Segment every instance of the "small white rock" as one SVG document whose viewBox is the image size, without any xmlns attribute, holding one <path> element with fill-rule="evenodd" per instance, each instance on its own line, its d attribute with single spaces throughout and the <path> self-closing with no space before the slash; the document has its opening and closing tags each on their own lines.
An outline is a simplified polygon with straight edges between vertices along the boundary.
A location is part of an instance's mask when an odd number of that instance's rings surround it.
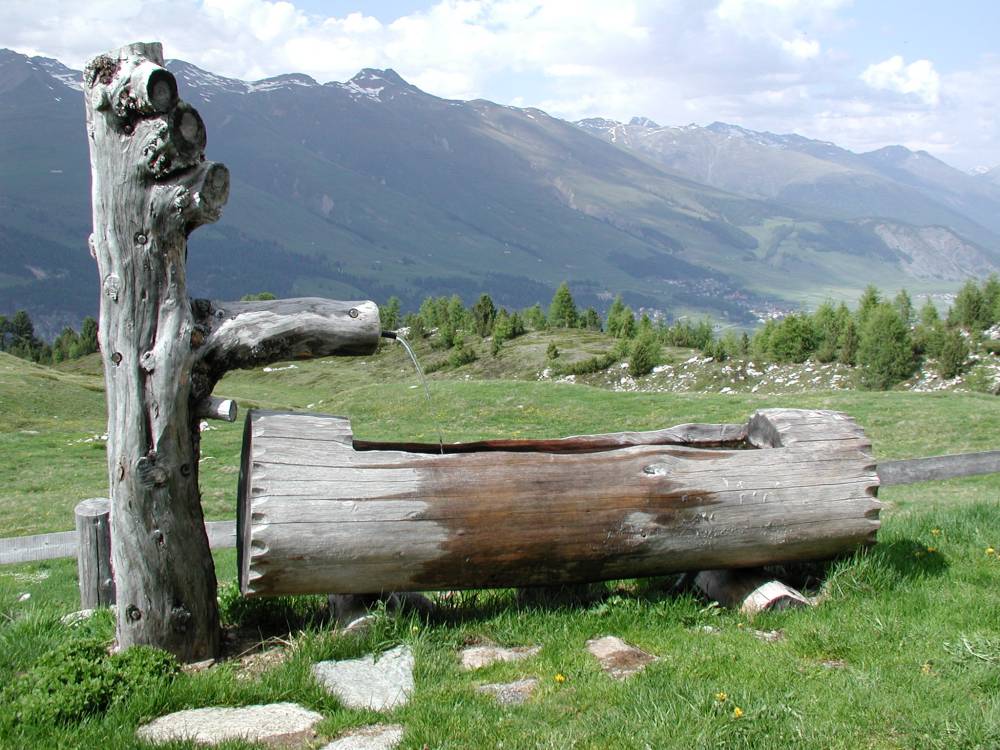
<svg viewBox="0 0 1000 750">
<path fill-rule="evenodd" d="M 404 727 L 400 725 L 388 725 L 378 724 L 352 730 L 323 747 L 321 750 L 391 750 L 401 742 L 404 732 Z"/>
<path fill-rule="evenodd" d="M 213 745 L 229 740 L 239 740 L 279 744 L 284 747 L 306 747 L 315 737 L 314 727 L 324 716 L 293 703 L 277 703 L 236 708 L 214 707 L 186 710 L 163 716 L 139 728 L 135 735 L 142 741 L 153 743 L 184 741 Z"/>
<path fill-rule="evenodd" d="M 460 653 L 460 659 L 463 668 L 467 670 L 476 670 L 500 662 L 511 662 L 526 659 L 538 655 L 542 646 L 505 648 L 494 646 L 476 646 L 463 649 Z"/>
<path fill-rule="evenodd" d="M 379 711 L 387 711 L 406 704 L 414 688 L 413 671 L 414 661 L 412 653 L 407 646 L 399 646 L 376 657 L 371 655 L 352 660 L 319 662 L 313 665 L 312 672 L 319 683 L 329 692 L 337 697 L 349 708 L 362 708 Z"/>
</svg>

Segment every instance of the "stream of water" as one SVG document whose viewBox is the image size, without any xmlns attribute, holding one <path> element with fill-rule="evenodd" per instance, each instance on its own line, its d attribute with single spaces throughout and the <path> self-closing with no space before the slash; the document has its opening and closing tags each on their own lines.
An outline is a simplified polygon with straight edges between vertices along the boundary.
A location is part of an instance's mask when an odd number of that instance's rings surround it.
<svg viewBox="0 0 1000 750">
<path fill-rule="evenodd" d="M 408 354 L 422 383 L 429 414 L 434 421 L 436 426 L 437 433 L 440 451 L 442 455 L 444 454 L 443 439 L 440 421 L 433 408 L 429 388 L 426 377 L 410 344 L 401 336 L 396 334 L 395 338 L 404 348 Z"/>
</svg>

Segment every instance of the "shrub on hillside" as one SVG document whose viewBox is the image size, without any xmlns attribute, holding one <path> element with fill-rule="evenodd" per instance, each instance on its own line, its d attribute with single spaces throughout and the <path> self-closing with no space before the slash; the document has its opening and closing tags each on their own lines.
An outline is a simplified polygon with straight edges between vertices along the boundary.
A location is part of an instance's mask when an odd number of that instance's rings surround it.
<svg viewBox="0 0 1000 750">
<path fill-rule="evenodd" d="M 526 309 L 523 317 L 525 322 L 530 329 L 537 331 L 544 330 L 548 327 L 545 315 L 539 303 L 536 304 Z"/>
<path fill-rule="evenodd" d="M 489 295 L 484 293 L 479 298 L 472 309 L 473 324 L 476 332 L 481 338 L 485 338 L 493 332 L 494 326 L 497 316 L 497 311 L 492 299 Z"/>
<path fill-rule="evenodd" d="M 604 354 L 573 362 L 561 364 L 554 368 L 557 375 L 584 375 L 604 371 L 625 357 L 628 348 L 620 343 Z"/>
<path fill-rule="evenodd" d="M 471 348 L 467 348 L 464 344 L 463 340 L 460 338 L 456 340 L 455 345 L 448 359 L 448 363 L 451 368 L 457 368 L 473 362 L 477 360 L 477 353 Z"/>
<path fill-rule="evenodd" d="M 423 318 L 417 314 L 410 313 L 406 315 L 403 321 L 403 325 L 408 329 L 408 334 L 406 338 L 410 341 L 416 341 L 426 336 L 426 331 Z"/>
<path fill-rule="evenodd" d="M 943 334 L 937 361 L 937 372 L 943 378 L 948 379 L 956 377 L 964 371 L 970 350 L 965 338 L 958 329 L 951 329 Z"/>
<path fill-rule="evenodd" d="M 629 355 L 629 372 L 632 377 L 639 377 L 650 373 L 659 362 L 661 357 L 661 349 L 658 341 L 654 335 L 646 335 L 638 338 L 633 342 Z"/>
<path fill-rule="evenodd" d="M 874 390 L 884 390 L 907 378 L 913 371 L 915 362 L 909 330 L 893 306 L 885 303 L 878 303 L 869 313 L 860 335 L 857 354 L 858 382 L 864 388 Z"/>
<path fill-rule="evenodd" d="M 772 358 L 778 362 L 792 362 L 797 363 L 804 362 L 815 349 L 817 336 L 810 319 L 808 315 L 791 314 L 786 317 L 771 330 L 768 345 L 768 350 Z"/>
</svg>

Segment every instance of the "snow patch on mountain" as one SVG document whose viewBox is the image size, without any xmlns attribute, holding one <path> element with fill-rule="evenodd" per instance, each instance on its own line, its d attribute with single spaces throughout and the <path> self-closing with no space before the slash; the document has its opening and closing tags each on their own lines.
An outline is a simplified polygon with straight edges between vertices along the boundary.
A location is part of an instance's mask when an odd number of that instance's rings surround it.
<svg viewBox="0 0 1000 750">
<path fill-rule="evenodd" d="M 32 57 L 29 61 L 35 68 L 47 74 L 69 88 L 76 90 L 82 90 L 82 73 L 71 69 L 54 59 L 42 57 Z"/>
</svg>

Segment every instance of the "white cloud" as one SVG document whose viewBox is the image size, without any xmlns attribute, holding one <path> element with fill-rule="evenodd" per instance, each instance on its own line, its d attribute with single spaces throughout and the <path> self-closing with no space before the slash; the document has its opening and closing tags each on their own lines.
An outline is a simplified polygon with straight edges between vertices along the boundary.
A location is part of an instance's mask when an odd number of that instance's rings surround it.
<svg viewBox="0 0 1000 750">
<path fill-rule="evenodd" d="M 787 40 L 781 40 L 782 49 L 794 56 L 804 60 L 814 58 L 819 56 L 821 47 L 819 42 L 815 40 L 811 40 L 800 37 L 795 39 Z"/>
<path fill-rule="evenodd" d="M 892 91 L 908 95 L 915 95 L 928 105 L 937 105 L 940 97 L 940 77 L 930 60 L 923 59 L 915 61 L 907 65 L 902 56 L 896 55 L 876 64 L 869 65 L 861 75 L 861 79 L 874 89 Z"/>
</svg>

